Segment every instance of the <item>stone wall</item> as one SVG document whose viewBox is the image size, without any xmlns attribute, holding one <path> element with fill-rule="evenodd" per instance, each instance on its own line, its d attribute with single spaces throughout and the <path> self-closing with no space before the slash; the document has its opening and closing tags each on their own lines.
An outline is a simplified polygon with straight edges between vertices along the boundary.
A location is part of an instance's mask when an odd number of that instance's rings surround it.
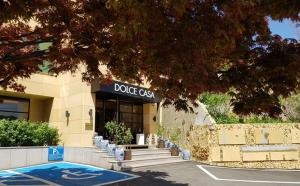
<svg viewBox="0 0 300 186">
<path fill-rule="evenodd" d="M 286 123 L 284 124 L 233 124 L 206 126 L 194 126 L 187 134 L 187 143 L 195 160 L 213 165 L 238 167 L 261 168 L 300 168 L 299 148 L 300 140 L 300 124 L 294 123 Z"/>
<path fill-rule="evenodd" d="M 112 169 L 112 164 L 108 162 L 115 159 L 114 157 L 112 158 L 108 156 L 106 152 L 102 152 L 98 150 L 94 147 L 64 147 L 64 161 L 76 163 L 80 163 L 87 164 L 104 168 L 108 169 Z"/>
</svg>

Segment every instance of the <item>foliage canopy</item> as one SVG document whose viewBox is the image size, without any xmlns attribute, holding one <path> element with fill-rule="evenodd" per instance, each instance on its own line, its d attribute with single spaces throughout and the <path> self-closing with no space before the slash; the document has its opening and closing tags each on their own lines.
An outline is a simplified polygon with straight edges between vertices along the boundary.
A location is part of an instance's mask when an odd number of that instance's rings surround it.
<svg viewBox="0 0 300 186">
<path fill-rule="evenodd" d="M 96 80 L 102 83 L 108 83 L 113 76 L 123 81 L 139 83 L 146 79 L 151 85 L 151 89 L 155 91 L 165 99 L 165 104 L 174 104 L 176 108 L 188 110 L 187 101 L 195 101 L 200 94 L 206 91 L 219 92 L 230 92 L 233 98 L 232 103 L 237 114 L 259 113 L 267 113 L 272 116 L 278 116 L 282 111 L 280 103 L 278 98 L 287 96 L 299 89 L 300 81 L 300 44 L 294 39 L 282 39 L 278 36 L 272 36 L 268 26 L 268 19 L 279 20 L 288 18 L 294 21 L 300 21 L 300 0 L 240 0 L 232 1 L 210 0 L 164 0 L 160 1 L 154 0 L 141 1 L 131 0 L 21 0 L 0 0 L 0 86 L 4 88 L 12 88 L 21 92 L 25 88 L 17 83 L 17 78 L 29 78 L 31 74 L 38 72 L 43 61 L 47 60 L 51 66 L 49 73 L 56 75 L 66 71 L 75 72 L 82 64 L 87 68 L 83 75 L 83 80 L 89 82 Z M 38 44 L 52 42 L 50 48 L 40 49 Z M 102 72 L 98 69 L 100 65 L 105 65 L 109 72 Z M 28 26 L 28 20 L 38 24 L 34 27 Z"/>
</svg>

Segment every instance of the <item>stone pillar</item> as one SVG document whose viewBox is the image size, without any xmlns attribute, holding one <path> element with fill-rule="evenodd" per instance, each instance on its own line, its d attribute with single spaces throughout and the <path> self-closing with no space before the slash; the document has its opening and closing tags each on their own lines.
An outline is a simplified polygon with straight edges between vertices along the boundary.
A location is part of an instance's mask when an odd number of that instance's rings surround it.
<svg viewBox="0 0 300 186">
<path fill-rule="evenodd" d="M 143 105 L 143 121 L 145 137 L 146 137 L 150 134 L 152 134 L 156 133 L 156 126 L 158 121 L 157 114 L 157 107 L 155 103 L 148 103 Z"/>
</svg>

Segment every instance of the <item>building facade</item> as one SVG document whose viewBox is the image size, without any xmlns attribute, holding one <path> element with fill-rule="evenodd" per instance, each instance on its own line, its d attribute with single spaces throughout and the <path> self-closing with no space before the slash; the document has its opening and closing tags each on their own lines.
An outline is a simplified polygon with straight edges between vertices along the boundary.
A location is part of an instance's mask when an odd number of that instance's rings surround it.
<svg viewBox="0 0 300 186">
<path fill-rule="evenodd" d="M 75 73 L 65 73 L 57 77 L 51 76 L 46 73 L 40 73 L 32 75 L 30 79 L 23 79 L 18 82 L 27 87 L 24 93 L 16 92 L 10 89 L 4 90 L 0 90 L 0 118 L 19 119 L 42 122 L 49 122 L 50 126 L 57 128 L 61 136 L 61 145 L 70 146 L 92 146 L 92 139 L 95 133 L 107 137 L 107 134 L 104 128 L 105 123 L 112 120 L 125 123 L 125 125 L 131 129 L 134 138 L 132 143 L 135 143 L 137 134 L 144 134 L 145 138 L 156 133 L 157 124 L 163 124 L 169 127 L 185 128 L 186 131 L 191 125 L 201 123 L 198 117 L 205 112 L 198 108 L 196 113 L 184 113 L 183 111 L 177 112 L 174 107 L 165 108 L 160 105 L 161 99 L 153 92 L 148 89 L 149 85 L 145 84 L 139 86 L 126 83 L 115 80 L 110 84 L 102 85 L 96 81 L 91 84 L 82 81 L 81 71 Z M 207 124 L 207 118 L 202 121 Z"/>
</svg>

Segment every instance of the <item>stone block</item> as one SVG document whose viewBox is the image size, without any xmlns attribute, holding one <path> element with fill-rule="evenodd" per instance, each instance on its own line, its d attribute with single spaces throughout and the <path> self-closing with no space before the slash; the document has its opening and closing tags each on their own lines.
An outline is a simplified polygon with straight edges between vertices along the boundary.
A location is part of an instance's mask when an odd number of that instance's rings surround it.
<svg viewBox="0 0 300 186">
<path fill-rule="evenodd" d="M 243 161 L 266 161 L 270 160 L 270 153 L 268 152 L 243 152 L 242 155 Z"/>
<path fill-rule="evenodd" d="M 3 169 L 9 169 L 10 167 L 11 157 L 11 153 L 10 149 L 0 148 L 0 170 Z"/>
<path fill-rule="evenodd" d="M 22 167 L 26 166 L 27 164 L 27 150 L 25 149 L 14 148 L 9 150 L 11 150 L 11 165 L 10 163 L 11 168 Z"/>
<path fill-rule="evenodd" d="M 271 160 L 284 160 L 282 161 L 289 160 L 297 160 L 299 159 L 298 152 L 299 151 L 284 151 L 280 152 L 270 152 Z"/>
<path fill-rule="evenodd" d="M 300 130 L 298 129 L 293 129 L 291 130 L 292 138 L 292 143 L 298 144 L 299 142 L 300 144 Z"/>
<path fill-rule="evenodd" d="M 245 144 L 246 142 L 245 134 L 245 130 L 242 128 L 240 129 L 225 129 L 219 130 L 219 143 L 220 145 L 224 145 L 229 144 L 227 145 L 234 144 Z"/>
<path fill-rule="evenodd" d="M 223 158 L 222 161 L 240 161 L 241 159 L 240 152 L 240 148 L 237 146 L 226 146 L 221 148 L 221 153 L 223 154 Z"/>
</svg>

